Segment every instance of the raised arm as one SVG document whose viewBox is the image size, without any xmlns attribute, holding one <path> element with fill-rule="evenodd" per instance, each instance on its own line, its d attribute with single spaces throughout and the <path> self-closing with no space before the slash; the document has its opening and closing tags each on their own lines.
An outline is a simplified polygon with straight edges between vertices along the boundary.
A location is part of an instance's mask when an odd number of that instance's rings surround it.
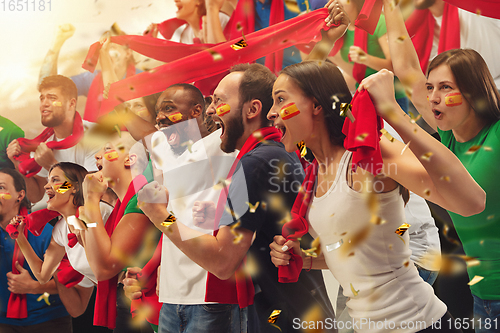
<svg viewBox="0 0 500 333">
<path fill-rule="evenodd" d="M 456 156 L 447 148 L 414 123 L 401 109 L 394 98 L 393 74 L 387 70 L 383 70 L 364 79 L 360 85 L 359 90 L 366 89 L 374 101 L 378 112 L 400 135 L 408 147 L 404 150 L 404 145 L 398 141 L 391 142 L 384 136 L 381 141 L 382 154 L 384 161 L 383 173 L 422 197 L 460 215 L 467 216 L 478 214 L 484 210 L 486 194 L 470 175 Z"/>
<path fill-rule="evenodd" d="M 226 0 L 205 0 L 206 10 L 207 11 L 206 18 L 206 32 L 207 40 L 204 42 L 214 44 L 224 42 L 227 40 L 224 35 L 222 26 L 220 21 L 219 14 L 223 6 L 226 2 Z"/>
<path fill-rule="evenodd" d="M 100 48 L 99 62 L 101 65 L 101 71 L 102 75 L 103 85 L 106 89 L 111 84 L 118 81 L 119 79 L 116 74 L 113 67 L 113 62 L 111 58 L 109 53 L 110 39 L 110 35 L 108 34 L 102 37 L 99 42 L 102 44 L 101 50 Z"/>
<path fill-rule="evenodd" d="M 52 237 L 50 244 L 45 252 L 43 261 L 38 257 L 24 235 L 24 222 L 18 226 L 19 235 L 16 241 L 19 246 L 35 277 L 41 284 L 47 283 L 51 278 L 65 254 L 65 248 L 57 244 Z"/>
<path fill-rule="evenodd" d="M 384 10 L 386 19 L 387 33 L 390 53 L 395 74 L 411 93 L 410 99 L 418 111 L 430 127 L 437 131 L 437 124 L 427 99 L 426 82 L 426 78 L 421 69 L 418 57 L 410 37 L 407 32 L 399 6 L 394 6 L 393 0 L 384 0 Z"/>
<path fill-rule="evenodd" d="M 62 47 L 66 40 L 73 36 L 75 29 L 73 25 L 69 24 L 64 24 L 60 26 L 59 25 L 56 37 L 52 46 L 49 50 L 43 62 L 40 70 L 39 77 L 38 86 L 41 82 L 46 76 L 55 75 L 57 74 L 57 65 L 59 53 Z"/>
<path fill-rule="evenodd" d="M 377 40 L 384 54 L 385 58 L 377 57 L 364 52 L 360 47 L 354 45 L 350 47 L 349 54 L 350 59 L 354 62 L 363 64 L 377 71 L 384 69 L 393 70 L 392 65 L 388 42 L 386 33 Z"/>
<path fill-rule="evenodd" d="M 87 258 L 90 266 L 95 275 L 97 280 L 101 281 L 110 279 L 120 272 L 127 265 L 129 258 L 133 257 L 139 249 L 141 245 L 146 231 L 151 225 L 149 220 L 145 215 L 137 213 L 130 213 L 122 216 L 110 239 L 105 228 L 99 205 L 100 200 L 107 187 L 107 182 L 98 179 L 103 176 L 98 172 L 91 175 L 87 175 L 84 182 L 85 203 L 84 208 L 84 215 L 91 222 L 97 223 L 96 227 L 90 227 L 85 231 L 84 246 Z M 114 221 L 109 221 L 109 223 L 114 223 Z M 125 205 L 128 203 L 121 203 Z"/>
</svg>

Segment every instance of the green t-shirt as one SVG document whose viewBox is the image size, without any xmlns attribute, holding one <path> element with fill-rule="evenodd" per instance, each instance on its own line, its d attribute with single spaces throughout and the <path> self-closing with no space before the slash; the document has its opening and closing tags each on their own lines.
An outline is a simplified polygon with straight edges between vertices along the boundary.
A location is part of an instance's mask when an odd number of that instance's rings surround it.
<svg viewBox="0 0 500 333">
<path fill-rule="evenodd" d="M 387 32 L 385 17 L 382 13 L 379 20 L 373 35 L 368 34 L 367 47 L 367 53 L 373 56 L 380 58 L 385 59 L 385 56 L 381 47 L 379 43 L 379 38 L 386 34 Z M 350 47 L 354 45 L 354 40 L 355 30 L 347 30 L 343 37 L 344 39 L 343 45 L 340 51 L 342 58 L 345 62 L 353 63 L 349 61 L 348 55 Z M 398 99 L 406 97 L 404 90 L 397 87 L 395 93 L 395 98 Z M 365 73 L 365 78 L 377 72 L 377 71 L 367 66 Z M 395 82 L 398 82 L 397 78 L 395 78 Z M 357 88 L 359 84 L 357 82 L 356 86 Z"/>
<path fill-rule="evenodd" d="M 473 294 L 485 300 L 500 300 L 500 178 L 500 168 L 498 162 L 500 162 L 500 121 L 484 128 L 471 140 L 463 143 L 457 142 L 452 132 L 438 130 L 442 143 L 450 149 L 459 159 L 474 179 L 483 189 L 486 193 L 486 209 L 479 214 L 469 217 L 465 217 L 449 212 L 464 248 L 466 255 L 476 258 L 480 261 L 480 265 L 468 267 L 468 272 L 470 280 L 477 275 L 485 278 L 470 287 Z M 476 150 L 478 146 L 482 147 Z"/>
<path fill-rule="evenodd" d="M 24 131 L 16 125 L 11 121 L 4 117 L 0 116 L 0 168 L 14 168 L 13 164 L 8 158 L 6 150 L 11 141 L 24 136 Z"/>
</svg>

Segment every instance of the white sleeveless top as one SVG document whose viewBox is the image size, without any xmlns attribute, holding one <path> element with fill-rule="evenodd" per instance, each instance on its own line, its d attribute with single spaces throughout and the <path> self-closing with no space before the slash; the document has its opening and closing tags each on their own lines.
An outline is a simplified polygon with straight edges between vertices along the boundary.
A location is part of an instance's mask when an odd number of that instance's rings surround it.
<svg viewBox="0 0 500 333">
<path fill-rule="evenodd" d="M 308 220 L 312 230 L 311 235 L 320 237 L 322 251 L 329 269 L 343 288 L 345 296 L 350 298 L 346 304 L 353 319 L 353 327 L 356 332 L 416 332 L 430 326 L 446 313 L 446 305 L 435 296 L 432 287 L 421 279 L 415 266 L 410 260 L 409 236 L 407 231 L 402 237 L 394 232 L 405 222 L 405 218 L 403 200 L 397 188 L 390 192 L 377 194 L 380 209 L 379 216 L 386 222 L 377 226 L 369 222 L 371 217 L 367 202 L 363 194 L 352 190 L 347 183 L 347 172 L 352 153 L 346 150 L 339 165 L 334 183 L 322 197 L 314 197 L 308 213 Z"/>
</svg>

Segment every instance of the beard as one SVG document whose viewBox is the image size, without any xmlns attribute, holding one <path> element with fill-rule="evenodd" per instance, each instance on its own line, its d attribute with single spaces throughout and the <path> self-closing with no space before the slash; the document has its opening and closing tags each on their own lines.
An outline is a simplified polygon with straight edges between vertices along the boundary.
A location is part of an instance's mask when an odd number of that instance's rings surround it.
<svg viewBox="0 0 500 333">
<path fill-rule="evenodd" d="M 242 108 L 240 107 L 237 111 L 238 116 L 225 122 L 224 123 L 225 139 L 221 143 L 221 150 L 226 153 L 231 153 L 235 151 L 238 139 L 243 135 L 244 129 L 242 113 Z"/>
<path fill-rule="evenodd" d="M 64 120 L 65 119 L 64 114 L 55 115 L 53 111 L 52 113 L 52 115 L 49 119 L 45 119 L 42 117 L 41 121 L 42 125 L 46 127 L 53 128 L 58 126 L 62 124 Z"/>
<path fill-rule="evenodd" d="M 429 8 L 430 7 L 435 4 L 436 0 L 414 0 L 414 2 L 415 8 L 420 10 Z"/>
</svg>

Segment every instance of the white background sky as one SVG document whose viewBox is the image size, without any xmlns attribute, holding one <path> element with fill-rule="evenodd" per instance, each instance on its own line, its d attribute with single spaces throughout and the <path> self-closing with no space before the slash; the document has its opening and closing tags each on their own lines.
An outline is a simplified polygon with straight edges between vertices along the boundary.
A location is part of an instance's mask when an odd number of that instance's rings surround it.
<svg viewBox="0 0 500 333">
<path fill-rule="evenodd" d="M 172 0 L 51 0 L 51 11 L 48 10 L 47 0 L 45 11 L 24 11 L 20 12 L 8 10 L 9 0 L 5 0 L 5 11 L 1 0 L 0 5 L 0 44 L 2 49 L 0 53 L 0 115 L 12 120 L 25 131 L 27 137 L 32 137 L 40 131 L 40 117 L 38 111 L 38 93 L 36 89 L 38 74 L 42 61 L 53 42 L 57 26 L 66 23 L 72 23 L 76 29 L 74 36 L 67 41 L 60 52 L 59 73 L 65 75 L 72 75 L 81 71 L 81 64 L 89 46 L 99 39 L 100 35 L 115 22 L 128 34 L 141 34 L 151 22 L 159 22 L 175 16 L 176 8 Z M 83 106 L 78 108 L 83 112 Z"/>
</svg>

